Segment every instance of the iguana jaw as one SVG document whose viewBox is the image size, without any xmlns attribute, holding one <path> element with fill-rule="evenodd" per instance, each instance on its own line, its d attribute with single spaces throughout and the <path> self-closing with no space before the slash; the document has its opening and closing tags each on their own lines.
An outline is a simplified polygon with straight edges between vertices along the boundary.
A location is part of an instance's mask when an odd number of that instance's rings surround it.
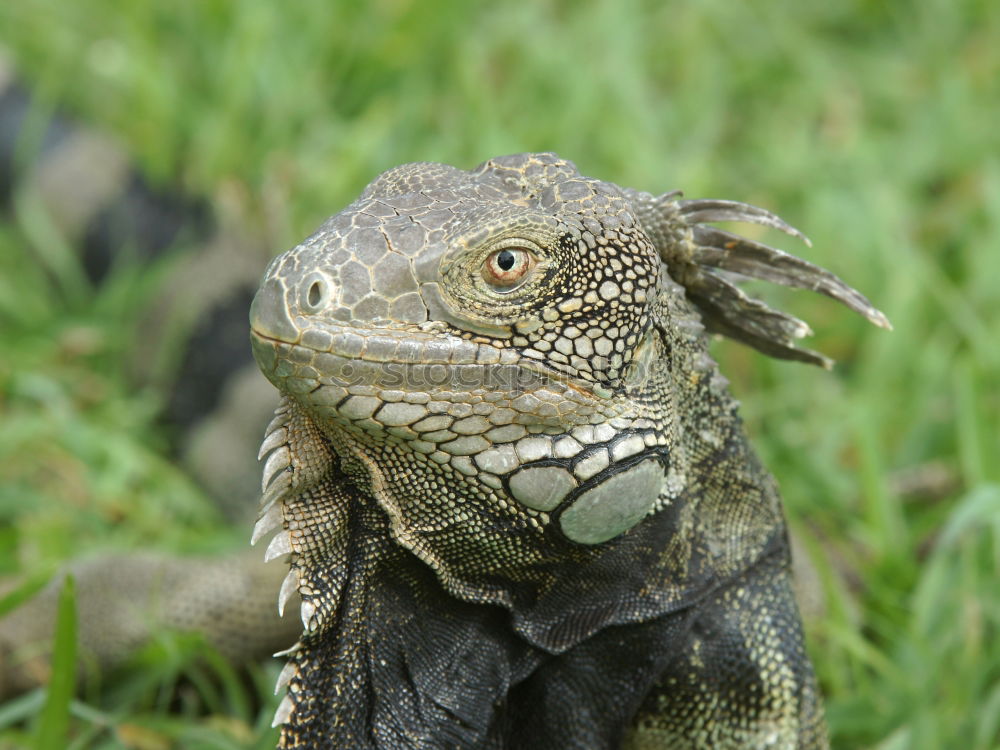
<svg viewBox="0 0 1000 750">
<path fill-rule="evenodd" d="M 571 390 L 580 395 L 575 401 L 582 407 L 597 400 L 592 384 L 570 378 L 520 354 L 517 350 L 497 347 L 452 335 L 431 324 L 419 326 L 385 325 L 362 326 L 310 321 L 299 317 L 294 335 L 276 336 L 266 321 L 252 320 L 252 345 L 255 356 L 266 377 L 284 393 L 307 394 L 323 388 L 328 389 L 322 400 L 303 398 L 304 402 L 319 405 L 330 405 L 333 393 L 342 393 L 340 401 L 351 393 L 370 395 L 371 389 L 426 395 L 464 393 L 482 389 L 507 394 L 512 398 L 545 387 L 559 393 Z M 543 422 L 546 416 L 557 416 L 542 410 L 536 414 Z"/>
</svg>

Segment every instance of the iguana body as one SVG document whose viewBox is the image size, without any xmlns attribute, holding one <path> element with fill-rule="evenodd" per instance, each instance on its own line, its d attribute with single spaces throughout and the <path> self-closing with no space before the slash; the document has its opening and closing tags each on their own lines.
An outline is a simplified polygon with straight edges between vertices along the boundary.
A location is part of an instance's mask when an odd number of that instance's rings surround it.
<svg viewBox="0 0 1000 750">
<path fill-rule="evenodd" d="M 267 556 L 291 553 L 291 571 L 280 596 L 301 594 L 304 632 L 278 682 L 289 690 L 275 720 L 283 724 L 281 747 L 422 748 L 628 748 L 826 747 L 822 714 L 790 586 L 787 537 L 776 487 L 747 444 L 732 398 L 706 349 L 705 325 L 779 356 L 824 362 L 791 344 L 808 327 L 743 295 L 726 277 L 726 271 L 823 291 L 884 325 L 886 321 L 866 300 L 827 272 L 770 248 L 700 225 L 702 221 L 749 220 L 798 234 L 770 213 L 741 204 L 650 196 L 579 175 L 573 164 L 548 153 L 497 158 L 471 171 L 430 163 L 404 165 L 385 173 L 307 241 L 271 262 L 251 310 L 257 362 L 285 397 L 263 443 L 265 500 L 254 538 L 278 528 Z"/>
</svg>

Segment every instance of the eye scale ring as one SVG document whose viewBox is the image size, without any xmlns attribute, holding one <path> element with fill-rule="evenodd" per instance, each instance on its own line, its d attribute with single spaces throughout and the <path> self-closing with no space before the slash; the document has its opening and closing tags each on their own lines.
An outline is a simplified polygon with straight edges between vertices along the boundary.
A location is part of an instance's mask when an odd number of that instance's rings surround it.
<svg viewBox="0 0 1000 750">
<path fill-rule="evenodd" d="M 512 246 L 497 249 L 487 257 L 483 263 L 482 270 L 482 276 L 486 283 L 497 292 L 503 293 L 511 291 L 519 286 L 528 276 L 535 264 L 535 259 L 532 253 L 524 247 Z"/>
</svg>

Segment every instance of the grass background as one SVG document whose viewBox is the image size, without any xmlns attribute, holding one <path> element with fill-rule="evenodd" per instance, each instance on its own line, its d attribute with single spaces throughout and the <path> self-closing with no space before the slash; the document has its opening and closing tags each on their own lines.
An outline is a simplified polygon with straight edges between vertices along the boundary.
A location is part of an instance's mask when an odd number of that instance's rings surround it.
<svg viewBox="0 0 1000 750">
<path fill-rule="evenodd" d="M 376 173 L 403 161 L 438 160 L 469 167 L 495 154 L 550 149 L 575 160 L 584 173 L 655 192 L 680 187 L 690 196 L 726 197 L 771 207 L 813 237 L 809 258 L 834 270 L 868 295 L 893 320 L 894 333 L 877 331 L 825 299 L 790 293 L 769 296 L 811 323 L 818 335 L 810 343 L 841 362 L 833 373 L 768 360 L 730 343 L 716 346 L 756 444 L 782 485 L 791 521 L 817 559 L 828 608 L 810 627 L 811 648 L 825 693 L 835 748 L 1000 748 L 1000 91 L 1000 6 L 989 0 L 697 3 L 602 0 L 536 3 L 385 0 L 350 2 L 19 0 L 0 4 L 0 38 L 45 109 L 57 106 L 122 140 L 145 173 L 158 183 L 234 206 L 277 252 L 291 245 L 351 199 Z M 123 365 L 136 317 L 158 281 L 158 269 L 121 268 L 99 289 L 88 286 L 72 252 L 28 206 L 0 220 L 0 572 L 41 575 L 66 558 L 109 548 L 152 547 L 188 552 L 242 545 L 247 529 L 228 529 L 206 498 L 170 461 L 155 417 L 165 394 L 130 384 Z M 265 718 L 274 702 L 233 679 L 198 679 L 184 643 L 153 646 L 125 689 L 91 691 L 69 705 L 75 747 L 270 747 Z M 45 697 L 41 692 L 0 708 L 0 744 L 22 742 Z M 182 674 L 195 686 L 179 698 L 169 689 Z M 912 477 L 939 478 L 914 491 Z"/>
</svg>

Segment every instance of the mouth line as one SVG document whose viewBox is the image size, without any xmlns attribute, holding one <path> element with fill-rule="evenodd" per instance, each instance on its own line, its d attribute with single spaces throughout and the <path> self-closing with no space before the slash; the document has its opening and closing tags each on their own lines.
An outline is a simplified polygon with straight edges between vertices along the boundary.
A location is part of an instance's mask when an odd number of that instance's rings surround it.
<svg viewBox="0 0 1000 750">
<path fill-rule="evenodd" d="M 442 338 L 441 333 L 388 328 L 364 329 L 349 325 L 317 326 L 301 330 L 295 342 L 265 334 L 250 325 L 253 338 L 276 347 L 288 347 L 285 354 L 278 353 L 279 359 L 294 360 L 290 353 L 296 349 L 312 352 L 318 360 L 324 360 L 328 370 L 325 375 L 334 377 L 333 372 L 352 366 L 369 371 L 376 381 L 380 379 L 370 368 L 386 367 L 393 368 L 392 375 L 399 376 L 399 368 L 425 374 L 432 368 L 445 368 L 471 377 L 460 390 L 480 381 L 482 386 L 492 382 L 495 387 L 519 383 L 513 390 L 524 391 L 556 384 L 589 400 L 602 400 L 592 389 L 592 384 L 579 381 L 566 373 L 546 367 L 544 362 L 524 356 L 512 349 L 503 349 L 453 336 Z M 486 377 L 472 375 L 473 371 L 486 374 Z"/>
<path fill-rule="evenodd" d="M 296 346 L 298 343 L 289 342 L 285 340 L 266 335 L 251 326 L 250 331 L 252 336 L 267 342 L 275 344 L 283 344 L 289 346 Z"/>
<path fill-rule="evenodd" d="M 295 341 L 266 334 L 251 326 L 251 333 L 260 340 L 275 345 L 309 350 L 319 356 L 328 355 L 348 360 L 378 364 L 467 366 L 518 365 L 521 361 L 520 353 L 500 349 L 454 336 L 442 336 L 440 332 L 429 332 L 405 328 L 376 327 L 365 328 L 349 325 L 323 323 L 298 329 L 298 335 Z"/>
</svg>

